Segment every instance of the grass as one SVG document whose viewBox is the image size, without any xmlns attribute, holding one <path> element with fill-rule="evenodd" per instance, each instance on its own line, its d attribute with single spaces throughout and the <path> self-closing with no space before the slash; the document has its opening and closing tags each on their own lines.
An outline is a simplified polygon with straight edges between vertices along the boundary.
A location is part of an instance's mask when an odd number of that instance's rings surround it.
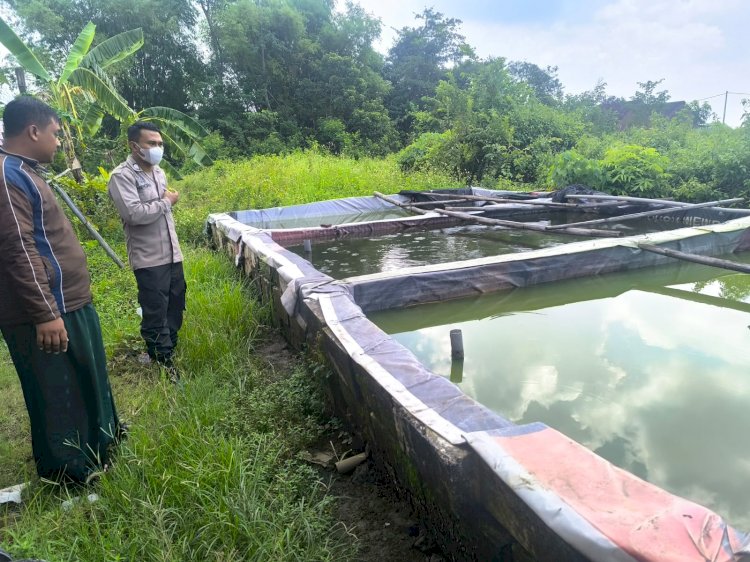
<svg viewBox="0 0 750 562">
<path fill-rule="evenodd" d="M 284 206 L 337 198 L 370 195 L 375 191 L 394 193 L 404 189 L 420 190 L 442 187 L 460 187 L 459 183 L 447 177 L 429 173 L 406 174 L 401 172 L 393 156 L 385 160 L 338 158 L 314 152 L 300 152 L 285 156 L 263 156 L 240 162 L 218 161 L 211 167 L 187 177 L 175 187 L 188 197 L 179 203 L 181 210 L 176 216 L 181 235 L 188 241 L 201 242 L 203 225 L 208 213 Z"/>
<path fill-rule="evenodd" d="M 175 214 L 183 247 L 188 288 L 188 305 L 177 358 L 185 384 L 175 388 L 153 366 L 141 366 L 135 359 L 141 348 L 135 281 L 130 270 L 120 270 L 91 242 L 85 242 L 92 278 L 95 304 L 100 314 L 115 398 L 121 417 L 131 422 L 131 435 L 120 448 L 113 467 L 95 486 L 84 489 L 62 487 L 36 479 L 31 453 L 28 422 L 18 381 L 4 345 L 0 347 L 0 488 L 30 480 L 23 509 L 0 508 L 0 545 L 17 557 L 36 557 L 51 560 L 117 561 L 354 560 L 357 541 L 334 524 L 330 499 L 314 470 L 294 459 L 298 451 L 319 439 L 326 425 L 316 384 L 300 364 L 274 364 L 257 352 L 267 331 L 268 311 L 259 305 L 246 281 L 241 279 L 228 258 L 203 247 L 202 226 L 208 213 L 306 202 L 320 199 L 452 185 L 448 179 L 434 176 L 403 176 L 392 160 L 348 160 L 307 152 L 283 157 L 264 157 L 237 163 L 221 162 L 174 185 L 182 193 Z M 97 502 L 78 501 L 66 512 L 61 502 L 93 491 L 101 497 Z M 121 236 L 113 242 L 120 256 L 125 254 Z"/>
</svg>

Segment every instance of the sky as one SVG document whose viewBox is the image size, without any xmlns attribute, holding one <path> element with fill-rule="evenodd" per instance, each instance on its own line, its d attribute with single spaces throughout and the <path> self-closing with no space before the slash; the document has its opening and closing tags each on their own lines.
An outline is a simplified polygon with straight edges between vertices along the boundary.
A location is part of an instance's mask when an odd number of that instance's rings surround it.
<svg viewBox="0 0 750 562">
<path fill-rule="evenodd" d="M 710 103 L 719 120 L 723 117 L 725 97 L 727 101 L 726 123 L 734 127 L 740 124 L 743 110 L 741 100 L 750 97 L 750 58 L 748 54 L 748 23 L 750 19 L 750 3 L 745 0 L 461 0 L 352 0 L 383 23 L 383 32 L 378 48 L 385 54 L 392 44 L 398 29 L 420 25 L 413 15 L 430 7 L 448 17 L 462 20 L 460 30 L 479 57 L 503 57 L 510 61 L 528 61 L 541 67 L 558 66 L 558 76 L 569 95 L 593 89 L 599 79 L 607 83 L 606 94 L 630 98 L 637 91 L 639 82 L 664 79 L 656 91 L 668 90 L 672 100 L 704 100 Z M 339 0 L 339 8 L 343 10 L 343 0 Z"/>
</svg>

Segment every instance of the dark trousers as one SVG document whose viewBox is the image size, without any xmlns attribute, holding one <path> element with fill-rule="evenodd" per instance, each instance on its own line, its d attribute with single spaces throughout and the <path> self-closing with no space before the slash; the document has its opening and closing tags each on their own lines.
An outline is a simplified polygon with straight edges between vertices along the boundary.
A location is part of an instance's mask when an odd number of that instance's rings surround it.
<svg viewBox="0 0 750 562">
<path fill-rule="evenodd" d="M 171 365 L 173 353 L 178 341 L 178 332 L 182 325 L 186 301 L 186 285 L 182 262 L 178 262 L 159 266 L 138 269 L 134 271 L 138 287 L 138 300 L 142 310 L 141 334 L 145 342 L 149 356 L 160 363 Z"/>
<path fill-rule="evenodd" d="M 30 420 L 33 452 L 38 474 L 43 477 L 56 479 L 60 478 L 83 482 L 90 473 L 108 462 L 109 447 L 119 438 L 120 427 L 107 374 L 106 360 L 98 315 L 91 304 L 62 316 L 69 339 L 67 352 L 58 354 L 46 353 L 38 348 L 36 341 L 36 330 L 34 324 L 25 324 L 1 329 L 20 380 Z"/>
</svg>

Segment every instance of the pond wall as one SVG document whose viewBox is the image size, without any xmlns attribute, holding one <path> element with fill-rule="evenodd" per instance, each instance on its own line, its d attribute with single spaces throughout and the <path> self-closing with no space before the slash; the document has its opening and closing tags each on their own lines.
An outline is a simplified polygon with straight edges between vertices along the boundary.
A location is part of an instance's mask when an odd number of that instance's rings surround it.
<svg viewBox="0 0 750 562">
<path fill-rule="evenodd" d="M 359 430 L 369 445 L 373 457 L 411 497 L 441 539 L 443 550 L 459 560 L 629 561 L 634 560 L 748 560 L 748 537 L 726 525 L 721 517 L 696 504 L 670 494 L 619 469 L 553 429 L 537 423 L 518 426 L 473 401 L 448 380 L 428 371 L 411 353 L 367 320 L 365 311 L 444 299 L 611 271 L 658 265 L 670 259 L 639 250 L 638 240 L 689 252 L 715 255 L 750 249 L 749 217 L 717 224 L 628 238 L 595 240 L 518 254 L 416 268 L 337 281 L 315 270 L 308 262 L 283 248 L 276 240 L 293 238 L 240 223 L 232 216 L 221 214 L 210 216 L 207 225 L 212 242 L 227 253 L 247 276 L 255 280 L 263 297 L 272 302 L 276 324 L 295 347 L 320 351 L 335 373 L 325 382 L 337 415 Z M 377 233 L 384 220 L 363 227 Z"/>
</svg>

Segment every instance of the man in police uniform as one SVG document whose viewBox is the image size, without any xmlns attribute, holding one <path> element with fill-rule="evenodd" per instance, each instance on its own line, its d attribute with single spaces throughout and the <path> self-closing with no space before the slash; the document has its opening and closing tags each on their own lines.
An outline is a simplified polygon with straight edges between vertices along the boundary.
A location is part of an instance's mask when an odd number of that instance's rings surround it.
<svg viewBox="0 0 750 562">
<path fill-rule="evenodd" d="M 159 130 L 153 123 L 140 121 L 128 128 L 128 142 L 132 154 L 111 173 L 108 190 L 123 222 L 129 261 L 135 275 L 138 287 L 138 298 L 142 311 L 141 333 L 150 358 L 164 366 L 173 383 L 179 378 L 173 359 L 185 307 L 186 284 L 182 264 L 183 259 L 175 229 L 172 209 L 179 199 L 179 194 L 168 189 L 166 177 L 159 165 L 163 155 L 163 141 Z"/>
</svg>

